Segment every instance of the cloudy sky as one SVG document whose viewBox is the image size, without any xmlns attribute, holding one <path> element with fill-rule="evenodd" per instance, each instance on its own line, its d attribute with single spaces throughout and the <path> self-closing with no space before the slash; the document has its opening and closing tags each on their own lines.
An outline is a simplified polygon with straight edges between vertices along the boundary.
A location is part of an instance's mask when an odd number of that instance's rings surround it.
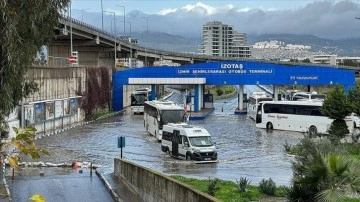
<svg viewBox="0 0 360 202">
<path fill-rule="evenodd" d="M 352 0 L 332 0 L 328 1 L 310 0 L 279 0 L 275 1 L 271 0 L 235 0 L 231 1 L 227 0 L 209 0 L 197 1 L 175 0 L 72 0 L 71 8 L 72 10 L 72 17 L 101 28 L 103 26 L 108 28 L 112 22 L 111 21 L 113 14 L 108 12 L 115 12 L 117 32 L 124 33 L 123 13 L 125 9 L 125 33 L 129 34 L 131 26 L 132 31 L 143 31 L 147 29 L 150 31 L 162 31 L 170 34 L 187 35 L 201 35 L 202 25 L 210 21 L 220 21 L 226 24 L 233 25 L 237 31 L 252 34 L 286 33 L 299 34 L 311 34 L 320 37 L 332 39 L 340 39 L 354 37 L 360 37 L 360 20 L 355 19 L 355 17 L 360 17 L 360 1 Z M 104 21 L 102 24 L 101 15 L 102 11 L 108 11 L 104 13 Z"/>
</svg>

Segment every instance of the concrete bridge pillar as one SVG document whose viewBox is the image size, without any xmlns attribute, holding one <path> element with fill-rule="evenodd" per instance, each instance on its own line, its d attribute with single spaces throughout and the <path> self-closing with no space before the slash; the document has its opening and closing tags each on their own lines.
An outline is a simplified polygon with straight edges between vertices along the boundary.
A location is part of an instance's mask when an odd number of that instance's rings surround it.
<svg viewBox="0 0 360 202">
<path fill-rule="evenodd" d="M 243 105 L 244 95 L 243 97 L 244 93 L 244 87 L 243 85 L 239 85 L 238 98 L 239 98 L 238 101 L 238 107 L 239 111 L 242 111 L 244 109 Z"/>
<path fill-rule="evenodd" d="M 314 91 L 314 86 L 310 85 L 307 86 L 308 92 L 310 92 L 310 93 Z"/>
<path fill-rule="evenodd" d="M 203 90 L 202 85 L 198 84 L 196 84 L 195 87 L 194 108 L 194 112 L 199 112 L 201 109 L 200 108 L 203 98 Z"/>
<path fill-rule="evenodd" d="M 273 97 L 275 101 L 278 101 L 279 99 L 279 95 L 278 97 L 279 93 L 279 87 L 277 85 L 273 85 Z"/>
</svg>

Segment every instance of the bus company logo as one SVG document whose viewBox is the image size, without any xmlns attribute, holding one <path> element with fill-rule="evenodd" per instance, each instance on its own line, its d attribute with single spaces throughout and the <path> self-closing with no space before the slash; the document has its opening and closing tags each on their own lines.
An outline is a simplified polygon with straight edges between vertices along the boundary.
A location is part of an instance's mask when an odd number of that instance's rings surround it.
<svg viewBox="0 0 360 202">
<path fill-rule="evenodd" d="M 222 63 L 221 65 L 221 69 L 243 69 L 243 64 L 232 64 Z"/>
<path fill-rule="evenodd" d="M 276 118 L 279 119 L 288 119 L 288 117 L 283 115 L 277 115 Z"/>
<path fill-rule="evenodd" d="M 275 115 L 277 116 L 268 114 L 269 115 L 266 117 L 270 118 L 275 118 L 280 120 L 281 119 L 288 119 L 288 116 L 280 115 Z"/>
</svg>

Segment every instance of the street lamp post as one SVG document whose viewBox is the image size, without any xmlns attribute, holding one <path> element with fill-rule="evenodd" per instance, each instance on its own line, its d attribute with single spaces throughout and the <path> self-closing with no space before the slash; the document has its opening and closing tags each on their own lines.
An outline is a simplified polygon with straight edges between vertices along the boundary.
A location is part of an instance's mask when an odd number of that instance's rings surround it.
<svg viewBox="0 0 360 202">
<path fill-rule="evenodd" d="M 71 6 L 72 8 L 71 4 L 71 0 L 69 6 L 70 21 L 70 55 L 72 55 L 73 51 L 73 44 L 72 29 L 72 21 Z"/>
<path fill-rule="evenodd" d="M 132 68 L 132 46 L 131 31 L 131 22 L 125 22 L 129 24 L 129 36 L 128 40 L 130 44 L 130 53 L 129 64 L 129 68 Z M 120 22 L 122 22 L 121 20 Z"/>
<path fill-rule="evenodd" d="M 101 4 L 102 18 L 102 31 L 104 29 L 103 24 L 103 12 L 104 14 L 103 9 L 103 1 L 101 0 Z"/>
<path fill-rule="evenodd" d="M 116 38 L 117 40 L 116 35 L 116 16 L 115 12 L 106 11 L 102 11 L 102 13 L 106 12 L 107 13 L 112 13 L 114 17 L 114 32 L 115 30 L 114 39 L 114 66 L 116 69 L 117 55 L 117 47 Z"/>
<path fill-rule="evenodd" d="M 146 40 L 148 43 L 148 17 L 141 17 L 145 19 L 146 19 Z M 145 48 L 145 66 L 147 66 L 147 64 L 148 66 L 147 61 L 146 46 L 144 46 Z"/>
<path fill-rule="evenodd" d="M 123 32 L 125 37 L 126 31 L 125 25 L 126 21 L 125 15 L 126 16 L 125 10 L 125 6 L 121 6 L 119 7 L 123 7 Z"/>
</svg>

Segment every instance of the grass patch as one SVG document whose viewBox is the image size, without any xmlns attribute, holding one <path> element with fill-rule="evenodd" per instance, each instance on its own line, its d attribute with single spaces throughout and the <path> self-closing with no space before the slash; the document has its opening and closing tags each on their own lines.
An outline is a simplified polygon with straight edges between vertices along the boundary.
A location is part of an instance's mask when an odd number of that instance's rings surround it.
<svg viewBox="0 0 360 202">
<path fill-rule="evenodd" d="M 227 181 L 219 179 L 216 185 L 216 191 L 214 197 L 224 202 L 242 202 L 259 201 L 260 199 L 269 198 L 260 192 L 257 186 L 249 185 L 247 187 L 247 192 L 241 192 L 238 187 L 236 183 L 231 181 Z M 205 179 L 201 180 L 201 179 L 188 178 L 181 176 L 171 176 L 172 178 L 177 180 L 188 185 L 197 190 L 202 192 L 207 193 L 208 189 L 208 185 L 215 179 Z M 285 186 L 281 186 L 276 189 L 275 195 L 278 197 L 282 197 L 285 196 Z"/>
<path fill-rule="evenodd" d="M 103 112 L 99 112 L 95 114 L 93 118 L 96 120 L 97 119 L 102 117 L 113 113 L 113 111 L 101 111 Z"/>
<path fill-rule="evenodd" d="M 206 90 L 206 92 L 210 92 L 213 96 L 215 101 L 216 100 L 223 99 L 234 97 L 237 95 L 237 92 L 234 86 L 230 85 L 224 85 L 220 86 L 213 86 Z"/>
</svg>

